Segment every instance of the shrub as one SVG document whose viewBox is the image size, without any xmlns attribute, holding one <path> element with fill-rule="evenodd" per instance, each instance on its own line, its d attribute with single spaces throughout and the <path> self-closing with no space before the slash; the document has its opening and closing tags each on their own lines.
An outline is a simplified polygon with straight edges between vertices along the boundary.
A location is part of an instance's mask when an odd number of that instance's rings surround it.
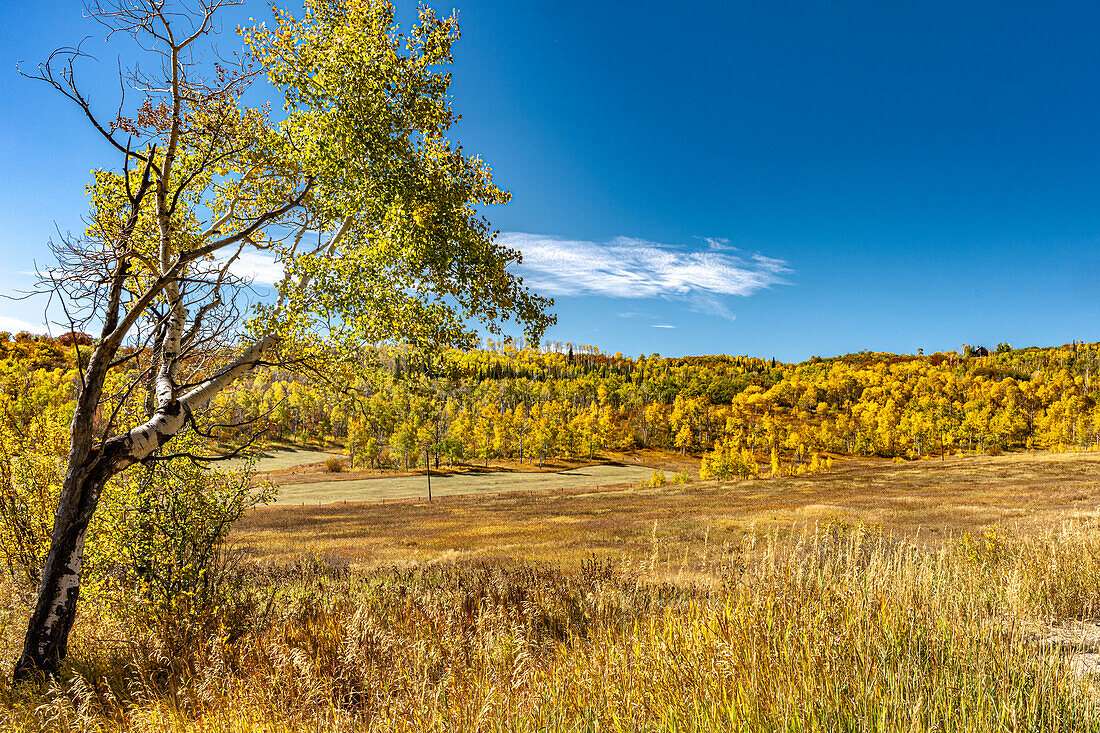
<svg viewBox="0 0 1100 733">
<path fill-rule="evenodd" d="M 677 485 L 687 484 L 693 482 L 690 476 L 685 470 L 674 474 L 671 480 L 671 483 Z"/>
<path fill-rule="evenodd" d="M 241 472 L 221 472 L 185 459 L 173 459 L 131 469 L 108 487 L 97 523 L 92 529 L 97 551 L 89 560 L 89 589 L 99 595 L 119 617 L 146 631 L 169 653 L 205 642 L 218 633 L 224 636 L 240 633 L 226 627 L 228 618 L 234 614 L 234 557 L 226 545 L 231 528 L 249 507 L 273 501 L 276 487 L 269 485 L 254 486 L 250 464 Z M 175 441 L 176 450 L 202 451 L 195 436 L 182 436 Z"/>
<path fill-rule="evenodd" d="M 7 420 L 0 424 L 0 556 L 9 575 L 23 590 L 32 591 L 37 585 L 49 546 L 55 512 L 63 479 L 62 467 L 67 444 L 67 422 L 72 416 L 69 410 L 48 409 L 35 412 L 28 422 L 17 431 L 8 429 Z"/>
<path fill-rule="evenodd" d="M 335 456 L 331 456 L 325 460 L 325 466 L 328 473 L 338 473 L 344 471 L 344 464 L 343 460 Z"/>
<path fill-rule="evenodd" d="M 71 346 L 75 344 L 81 346 L 89 346 L 93 344 L 93 340 L 90 335 L 82 332 L 70 331 L 59 336 L 57 342 L 63 346 Z"/>
<path fill-rule="evenodd" d="M 183 457 L 132 467 L 107 485 L 100 500 L 100 510 L 87 533 L 81 601 L 106 609 L 170 653 L 219 634 L 232 636 L 233 588 L 232 558 L 226 546 L 230 529 L 249 507 L 274 499 L 274 486 L 254 487 L 250 470 L 227 473 L 209 469 Z M 67 446 L 66 413 L 45 411 L 30 422 L 37 440 L 30 446 L 0 428 L 0 557 L 16 588 L 29 596 L 36 588 L 48 547 L 62 480 L 63 456 Z M 203 454 L 205 447 L 196 435 L 178 437 L 171 447 L 180 452 Z"/>
<path fill-rule="evenodd" d="M 648 488 L 654 488 L 663 486 L 665 483 L 665 477 L 663 471 L 660 469 L 654 469 L 650 478 L 642 482 L 642 486 Z"/>
</svg>

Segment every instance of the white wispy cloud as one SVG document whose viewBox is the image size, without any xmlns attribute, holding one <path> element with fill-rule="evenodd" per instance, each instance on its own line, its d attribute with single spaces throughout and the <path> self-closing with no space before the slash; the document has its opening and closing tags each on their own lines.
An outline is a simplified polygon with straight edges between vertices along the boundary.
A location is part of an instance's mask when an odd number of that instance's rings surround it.
<svg viewBox="0 0 1100 733">
<path fill-rule="evenodd" d="M 786 262 L 758 254 L 742 256 L 723 239 L 707 238 L 708 249 L 693 251 L 633 238 L 618 237 L 608 242 L 572 240 L 551 236 L 509 231 L 500 236 L 502 243 L 523 252 L 523 262 L 518 271 L 535 291 L 549 295 L 598 295 L 621 298 L 677 297 L 712 312 L 724 310 L 724 306 L 716 298 L 723 296 L 747 296 L 759 290 L 784 282 L 783 275 L 791 271 Z"/>
<path fill-rule="evenodd" d="M 676 327 L 675 325 L 665 324 L 651 324 L 651 328 L 671 329 L 675 329 Z"/>
<path fill-rule="evenodd" d="M 0 331 L 4 331 L 14 333 L 25 331 L 33 333 L 44 333 L 48 330 L 44 323 L 35 324 L 24 320 L 4 315 L 0 315 Z"/>
<path fill-rule="evenodd" d="M 245 250 L 239 255 L 230 268 L 231 273 L 236 276 L 247 279 L 258 285 L 273 285 L 279 283 L 283 278 L 285 271 L 283 263 L 278 261 L 268 252 Z"/>
<path fill-rule="evenodd" d="M 784 282 L 784 275 L 792 271 L 785 261 L 758 254 L 744 255 L 725 238 L 705 237 L 706 249 L 691 250 L 629 237 L 617 237 L 607 242 L 568 239 L 522 232 L 505 232 L 499 236 L 502 243 L 523 253 L 523 263 L 516 270 L 537 293 L 555 296 L 594 295 L 631 299 L 654 298 L 673 298 L 684 302 L 693 310 L 733 320 L 735 316 L 724 299 L 730 296 L 747 296 L 759 290 Z M 244 251 L 230 268 L 234 274 L 251 280 L 258 285 L 275 285 L 284 277 L 284 265 L 267 252 Z M 622 313 L 621 317 L 660 318 L 656 313 L 632 310 Z M 670 325 L 653 324 L 659 328 L 676 328 Z"/>
<path fill-rule="evenodd" d="M 710 314 L 719 316 L 731 321 L 736 320 L 736 316 L 723 299 L 723 297 L 712 293 L 704 292 L 697 292 L 689 295 L 684 298 L 690 309 L 696 312 Z"/>
<path fill-rule="evenodd" d="M 736 251 L 737 248 L 731 245 L 729 238 L 723 237 L 703 237 L 702 239 L 707 243 L 710 249 L 718 251 Z"/>
</svg>

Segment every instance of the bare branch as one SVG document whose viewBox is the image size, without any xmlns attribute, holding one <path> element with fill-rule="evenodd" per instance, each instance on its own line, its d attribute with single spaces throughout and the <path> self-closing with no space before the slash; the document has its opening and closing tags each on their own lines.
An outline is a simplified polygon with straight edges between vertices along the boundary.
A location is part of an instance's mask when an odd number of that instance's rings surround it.
<svg viewBox="0 0 1100 733">
<path fill-rule="evenodd" d="M 26 78 L 45 82 L 79 106 L 96 131 L 110 144 L 125 156 L 134 157 L 147 163 L 149 159 L 121 144 L 98 119 L 92 111 L 90 104 L 76 86 L 74 63 L 77 58 L 95 58 L 82 52 L 79 45 L 75 47 L 65 47 L 57 49 L 51 53 L 46 62 L 38 64 L 38 74 L 29 74 L 17 69 L 20 74 Z M 59 72 L 54 67 L 55 59 L 66 58 L 66 67 Z"/>
</svg>

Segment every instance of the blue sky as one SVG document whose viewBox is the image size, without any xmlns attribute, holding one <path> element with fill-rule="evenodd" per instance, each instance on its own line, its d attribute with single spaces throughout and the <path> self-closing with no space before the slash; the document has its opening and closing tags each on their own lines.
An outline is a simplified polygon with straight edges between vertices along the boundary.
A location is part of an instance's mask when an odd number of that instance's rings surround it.
<svg viewBox="0 0 1100 733">
<path fill-rule="evenodd" d="M 456 49 L 453 94 L 463 118 L 453 136 L 493 165 L 499 184 L 513 191 L 513 203 L 489 213 L 507 241 L 525 250 L 525 278 L 556 298 L 559 323 L 548 336 L 630 354 L 745 353 L 794 360 L 859 350 L 925 351 L 1008 341 L 1017 346 L 1100 339 L 1100 55 L 1100 3 L 877 2 L 551 3 L 458 0 L 463 37 Z M 104 61 L 85 67 L 89 85 L 107 99 L 114 56 L 99 43 L 101 32 L 81 16 L 79 3 L 0 3 L 0 266 L 0 292 L 26 286 L 33 263 L 50 261 L 45 242 L 57 231 L 79 229 L 89 169 L 114 162 L 65 101 L 15 74 L 15 63 L 41 61 L 53 47 L 95 35 L 89 46 Z M 41 305 L 0 302 L 0 318 L 40 323 Z M 264 14 L 259 2 L 236 15 Z"/>
</svg>

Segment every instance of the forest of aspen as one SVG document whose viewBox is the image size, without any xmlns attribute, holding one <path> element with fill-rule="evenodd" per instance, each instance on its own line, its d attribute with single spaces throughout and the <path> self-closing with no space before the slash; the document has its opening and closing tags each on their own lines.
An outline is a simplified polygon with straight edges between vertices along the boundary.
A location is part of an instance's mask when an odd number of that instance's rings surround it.
<svg viewBox="0 0 1100 733">
<path fill-rule="evenodd" d="M 363 360 L 377 365 L 368 376 L 318 377 L 278 370 L 261 371 L 216 397 L 214 424 L 250 426 L 249 439 L 345 448 L 351 465 L 397 471 L 420 467 L 428 455 L 436 468 L 506 459 L 538 465 L 548 458 L 596 459 L 608 453 L 651 448 L 702 456 L 704 478 L 746 477 L 818 470 L 829 456 L 875 456 L 910 460 L 955 453 L 994 453 L 1015 449 L 1090 450 L 1100 447 L 1100 406 L 1096 399 L 1100 344 L 1076 343 L 1057 347 L 1014 349 L 1004 345 L 992 352 L 980 347 L 922 356 L 864 352 L 791 364 L 747 356 L 662 357 L 610 355 L 590 346 L 557 345 L 543 350 L 492 343 L 477 351 L 447 351 L 433 361 L 403 353 L 364 353 Z M 3 371 L 3 428 L 9 441 L 44 431 L 42 421 L 66 424 L 65 404 L 73 399 L 79 339 L 0 334 L 0 367 Z M 215 425 L 211 437 L 226 451 L 239 446 L 242 428 L 220 431 Z"/>
<path fill-rule="evenodd" d="M 701 457 L 700 477 L 720 479 L 805 474 L 827 469 L 835 456 L 872 456 L 909 460 L 960 453 L 996 453 L 1017 449 L 1092 450 L 1100 448 L 1100 405 L 1095 397 L 1100 344 L 1074 343 L 1058 347 L 1014 349 L 1003 343 L 994 351 L 968 345 L 955 352 L 915 355 L 864 352 L 791 364 L 749 356 L 662 357 L 609 355 L 592 346 L 554 343 L 541 350 L 490 341 L 485 348 L 464 352 L 449 350 L 434 359 L 398 351 L 362 354 L 363 364 L 322 376 L 277 370 L 261 371 L 217 396 L 208 436 L 223 453 L 272 442 L 345 449 L 348 467 L 407 472 L 429 461 L 436 468 L 508 460 L 541 468 L 547 458 L 593 460 L 640 449 L 662 449 Z M 74 333 L 56 339 L 26 334 L 0 334 L 4 455 L 10 457 L 21 443 L 63 430 L 75 392 L 78 351 L 91 337 Z"/>
</svg>

